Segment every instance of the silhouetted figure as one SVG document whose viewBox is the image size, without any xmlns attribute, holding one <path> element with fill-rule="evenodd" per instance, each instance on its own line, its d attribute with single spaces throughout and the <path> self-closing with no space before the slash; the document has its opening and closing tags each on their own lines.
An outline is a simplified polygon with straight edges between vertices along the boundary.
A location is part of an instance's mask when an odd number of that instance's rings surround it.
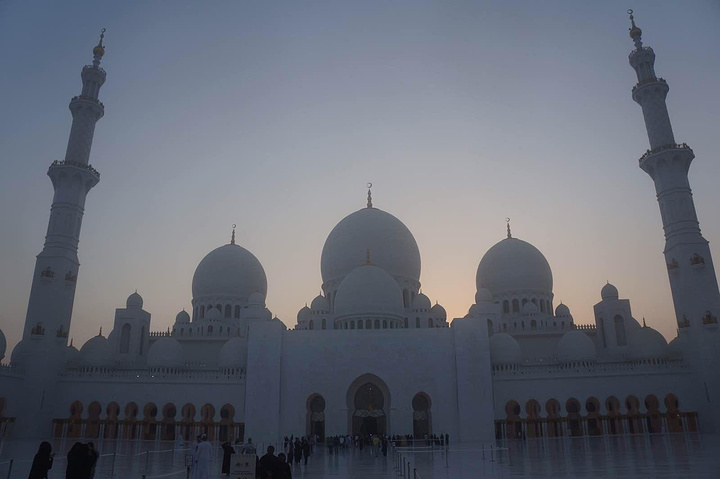
<svg viewBox="0 0 720 479">
<path fill-rule="evenodd" d="M 310 445 L 308 441 L 307 441 L 305 437 L 303 437 L 302 442 L 302 451 L 304 458 L 304 465 L 307 465 L 307 463 L 310 453 Z"/>
<path fill-rule="evenodd" d="M 271 445 L 267 447 L 267 451 L 265 455 L 260 458 L 259 465 L 260 479 L 274 478 L 273 472 L 275 471 L 278 460 L 274 453 L 275 447 Z"/>
<path fill-rule="evenodd" d="M 446 433 L 445 436 L 445 445 L 448 446 L 449 446 L 449 434 Z"/>
<path fill-rule="evenodd" d="M 296 438 L 295 441 L 294 450 L 294 454 L 295 464 L 299 464 L 302 458 L 302 446 L 299 439 Z"/>
<path fill-rule="evenodd" d="M 277 457 L 276 469 L 272 479 L 292 479 L 291 466 L 290 468 L 289 460 L 287 461 L 284 453 L 280 453 Z"/>
<path fill-rule="evenodd" d="M 235 454 L 235 450 L 230 442 L 226 442 L 221 445 L 223 452 L 223 459 L 221 473 L 228 475 L 230 474 L 230 470 L 231 456 Z"/>
<path fill-rule="evenodd" d="M 52 468 L 54 457 L 54 453 L 52 453 L 52 447 L 49 442 L 43 441 L 40 445 L 38 451 L 35 455 L 32 464 L 30 473 L 27 479 L 47 479 L 48 475 L 48 471 Z"/>
<path fill-rule="evenodd" d="M 67 456 L 66 479 L 88 479 L 89 468 L 86 472 L 86 468 L 88 453 L 88 446 L 77 441 L 72 447 L 68 453 Z"/>
</svg>

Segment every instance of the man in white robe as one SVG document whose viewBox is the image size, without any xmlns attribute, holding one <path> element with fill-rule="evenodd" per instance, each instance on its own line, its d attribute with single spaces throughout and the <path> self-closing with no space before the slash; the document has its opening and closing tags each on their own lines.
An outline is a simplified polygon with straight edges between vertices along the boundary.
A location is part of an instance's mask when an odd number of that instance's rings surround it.
<svg viewBox="0 0 720 479">
<path fill-rule="evenodd" d="M 202 434 L 200 442 L 195 448 L 193 460 L 194 465 L 193 478 L 196 479 L 210 479 L 210 462 L 212 458 L 212 446 L 207 440 L 207 436 Z"/>
</svg>

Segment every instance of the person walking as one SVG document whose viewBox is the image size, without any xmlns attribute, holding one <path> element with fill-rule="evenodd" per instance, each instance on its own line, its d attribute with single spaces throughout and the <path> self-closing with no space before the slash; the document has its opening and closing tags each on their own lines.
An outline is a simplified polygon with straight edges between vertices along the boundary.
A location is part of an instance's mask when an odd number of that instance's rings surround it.
<svg viewBox="0 0 720 479">
<path fill-rule="evenodd" d="M 47 479 L 48 475 L 48 471 L 52 468 L 55 453 L 52 453 L 52 447 L 50 443 L 44 440 L 39 446 L 38 452 L 35 454 L 28 479 Z"/>
<path fill-rule="evenodd" d="M 310 455 L 310 445 L 306 438 L 304 437 L 303 436 L 302 445 L 302 450 L 304 458 L 304 465 L 307 465 L 308 459 Z"/>
<path fill-rule="evenodd" d="M 87 445 L 86 472 L 86 477 L 89 479 L 94 479 L 97 464 L 100 454 L 96 449 L 94 444 L 91 440 Z"/>
<path fill-rule="evenodd" d="M 302 458 L 302 446 L 299 439 L 297 437 L 295 440 L 294 450 L 294 454 L 295 464 L 299 465 Z"/>
<path fill-rule="evenodd" d="M 210 462 L 212 458 L 212 446 L 207 440 L 207 435 L 203 434 L 200 438 L 200 441 L 196 448 L 194 460 L 196 471 L 194 475 L 195 479 L 210 479 Z"/>
<path fill-rule="evenodd" d="M 230 442 L 226 440 L 226 442 L 222 444 L 223 455 L 223 459 L 221 473 L 229 476 L 230 472 L 231 455 L 235 454 L 235 450 Z"/>
<path fill-rule="evenodd" d="M 267 447 L 267 451 L 265 455 L 261 457 L 259 463 L 259 467 L 260 479 L 267 479 L 275 477 L 274 473 L 277 468 L 278 458 L 274 454 L 275 447 L 271 445 Z"/>
<path fill-rule="evenodd" d="M 67 455 L 66 479 L 85 479 L 86 477 L 84 469 L 84 465 L 87 455 L 87 446 L 80 442 L 76 442 L 69 451 Z"/>
<path fill-rule="evenodd" d="M 292 479 L 292 474 L 289 459 L 286 463 L 286 458 L 284 452 L 277 455 L 278 459 L 276 466 L 276 471 L 274 472 L 273 479 Z"/>
</svg>

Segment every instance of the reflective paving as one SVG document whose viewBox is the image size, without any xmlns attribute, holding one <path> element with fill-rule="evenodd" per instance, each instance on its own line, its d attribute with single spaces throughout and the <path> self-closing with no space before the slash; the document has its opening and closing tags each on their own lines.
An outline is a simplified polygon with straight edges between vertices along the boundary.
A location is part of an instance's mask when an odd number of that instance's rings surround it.
<svg viewBox="0 0 720 479">
<path fill-rule="evenodd" d="M 329 455 L 324 447 L 318 448 L 307 464 L 293 465 L 293 478 L 347 478 L 351 479 L 402 478 L 402 467 L 396 473 L 396 464 L 405 462 L 405 478 L 412 479 L 414 469 L 419 479 L 510 478 L 523 477 L 544 479 L 583 478 L 720 478 L 720 435 L 672 435 L 541 439 L 507 442 L 499 451 L 477 444 L 453 444 L 449 450 L 438 448 L 399 448 L 397 452 L 390 450 L 387 457 L 372 455 L 369 447 L 361 451 L 350 449 L 335 455 Z M 138 479 L 145 475 L 149 479 L 156 477 L 185 478 L 185 450 L 170 443 L 152 442 L 121 442 L 107 441 L 97 445 L 103 454 L 95 478 Z M 8 478 L 8 459 L 15 458 L 11 477 L 26 479 L 37 445 L 36 441 L 20 442 L 5 441 L 0 450 L 0 479 Z M 48 479 L 63 479 L 65 466 L 64 452 L 72 445 L 72 440 L 52 445 L 59 455 Z M 217 448 L 212 477 L 219 478 L 221 453 Z"/>
</svg>

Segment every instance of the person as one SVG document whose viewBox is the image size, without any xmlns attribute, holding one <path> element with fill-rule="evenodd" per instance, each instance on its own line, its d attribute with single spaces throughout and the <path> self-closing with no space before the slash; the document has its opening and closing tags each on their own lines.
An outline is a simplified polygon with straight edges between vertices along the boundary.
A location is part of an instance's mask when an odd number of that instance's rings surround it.
<svg viewBox="0 0 720 479">
<path fill-rule="evenodd" d="M 288 446 L 288 450 L 287 463 L 291 465 L 292 465 L 294 457 L 294 445 L 291 437 L 289 441 Z"/>
<path fill-rule="evenodd" d="M 81 442 L 76 442 L 69 451 L 67 455 L 66 479 L 85 479 L 84 464 L 87 455 L 87 446 L 82 444 Z"/>
<path fill-rule="evenodd" d="M 209 479 L 210 475 L 210 462 L 212 458 L 212 446 L 207 440 L 207 435 L 203 434 L 200 438 L 200 442 L 197 444 L 194 456 L 195 471 L 194 476 L 195 479 Z"/>
<path fill-rule="evenodd" d="M 272 475 L 273 479 L 292 479 L 292 474 L 290 466 L 289 461 L 286 461 L 285 453 L 280 453 L 277 457 L 276 469 L 273 476 Z"/>
<path fill-rule="evenodd" d="M 327 436 L 326 439 L 326 443 L 329 455 L 333 455 L 333 440 L 331 436 Z"/>
<path fill-rule="evenodd" d="M 372 454 L 373 456 L 377 456 L 378 452 L 378 447 L 380 443 L 379 437 L 377 435 L 373 435 L 372 438 Z"/>
<path fill-rule="evenodd" d="M 50 443 L 44 440 L 39 446 L 38 452 L 35 454 L 28 479 L 47 479 L 48 475 L 48 471 L 52 468 L 55 453 L 52 453 L 52 447 Z"/>
<path fill-rule="evenodd" d="M 230 442 L 226 440 L 226 442 L 222 444 L 223 454 L 223 459 L 221 473 L 229 476 L 230 472 L 231 455 L 235 454 L 235 450 Z"/>
<path fill-rule="evenodd" d="M 240 451 L 241 454 L 256 454 L 256 448 L 252 441 L 252 437 L 249 437 L 247 443 L 243 445 Z"/>
<path fill-rule="evenodd" d="M 445 436 L 445 445 L 448 446 L 449 446 L 449 434 L 446 433 Z"/>
<path fill-rule="evenodd" d="M 294 450 L 294 454 L 295 464 L 299 465 L 302 458 L 302 446 L 299 439 L 297 437 L 295 440 Z"/>
<path fill-rule="evenodd" d="M 85 469 L 86 473 L 86 477 L 89 479 L 94 479 L 95 473 L 96 468 L 99 457 L 99 452 L 95 448 L 94 443 L 91 441 L 87 443 L 87 453 Z"/>
<path fill-rule="evenodd" d="M 302 445 L 302 451 L 304 458 L 304 465 L 307 465 L 308 459 L 310 455 L 310 445 L 306 438 L 304 437 L 303 436 Z"/>
<path fill-rule="evenodd" d="M 275 448 L 271 445 L 268 445 L 266 454 L 260 458 L 259 465 L 260 479 L 266 479 L 275 477 L 273 473 L 277 468 L 276 464 L 278 460 L 274 453 Z"/>
<path fill-rule="evenodd" d="M 384 435 L 382 439 L 381 449 L 384 457 L 387 457 L 388 443 L 387 439 Z"/>
</svg>

